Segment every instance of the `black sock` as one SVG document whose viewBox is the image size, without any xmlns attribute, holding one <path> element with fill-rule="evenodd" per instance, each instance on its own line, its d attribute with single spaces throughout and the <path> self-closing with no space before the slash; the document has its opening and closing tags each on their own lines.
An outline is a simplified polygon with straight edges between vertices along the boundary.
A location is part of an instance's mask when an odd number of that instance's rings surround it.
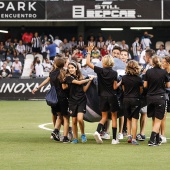
<svg viewBox="0 0 170 170">
<path fill-rule="evenodd" d="M 59 133 L 59 130 L 58 129 L 54 129 L 55 134 L 56 133 Z"/>
<path fill-rule="evenodd" d="M 159 145 L 160 141 L 160 137 L 158 132 L 156 135 L 156 141 Z"/>
<path fill-rule="evenodd" d="M 100 133 L 103 128 L 103 124 L 99 123 L 96 131 L 99 133 Z"/>
<path fill-rule="evenodd" d="M 68 139 L 68 137 L 66 136 L 64 136 L 64 139 Z"/>
<path fill-rule="evenodd" d="M 117 128 L 112 127 L 113 140 L 114 138 L 116 141 Z"/>
<path fill-rule="evenodd" d="M 151 133 L 150 140 L 150 141 L 155 142 L 155 140 L 157 133 L 152 131 Z"/>
</svg>

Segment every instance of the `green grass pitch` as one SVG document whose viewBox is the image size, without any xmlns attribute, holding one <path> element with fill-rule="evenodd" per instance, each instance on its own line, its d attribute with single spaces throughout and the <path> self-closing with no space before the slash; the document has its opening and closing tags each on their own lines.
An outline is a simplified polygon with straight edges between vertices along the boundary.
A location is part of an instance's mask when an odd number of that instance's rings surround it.
<svg viewBox="0 0 170 170">
<path fill-rule="evenodd" d="M 149 170 L 170 169 L 170 141 L 168 138 L 168 143 L 162 145 L 158 147 L 151 147 L 147 146 L 148 139 L 144 142 L 140 142 L 140 146 L 133 146 L 126 142 L 126 138 L 120 141 L 120 144 L 116 145 L 111 145 L 111 140 L 105 140 L 102 145 L 96 144 L 92 134 L 96 129 L 97 123 L 85 123 L 85 129 L 86 133 L 92 133 L 87 135 L 88 142 L 84 144 L 80 143 L 75 145 L 73 144 L 64 144 L 50 139 L 50 131 L 44 130 L 37 127 L 41 124 L 50 123 L 51 119 L 50 107 L 46 105 L 45 101 L 0 101 L 0 169 L 4 170 L 74 170 Z M 170 114 L 168 114 L 167 123 L 166 136 L 170 139 Z M 151 120 L 148 119 L 146 131 L 146 135 L 149 136 L 151 131 Z M 47 125 L 46 127 L 53 129 L 53 125 Z"/>
</svg>

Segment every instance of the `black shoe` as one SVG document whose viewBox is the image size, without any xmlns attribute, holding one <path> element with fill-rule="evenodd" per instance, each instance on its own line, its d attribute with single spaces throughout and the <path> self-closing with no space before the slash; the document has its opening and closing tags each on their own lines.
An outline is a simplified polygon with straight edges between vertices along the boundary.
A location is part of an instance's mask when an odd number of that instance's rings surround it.
<svg viewBox="0 0 170 170">
<path fill-rule="evenodd" d="M 70 143 L 70 140 L 68 138 L 64 138 L 63 141 L 63 143 Z"/>
<path fill-rule="evenodd" d="M 162 139 L 159 135 L 159 139 L 160 140 L 156 141 L 159 146 L 160 146 L 162 142 Z"/>
<path fill-rule="evenodd" d="M 54 131 L 50 134 L 52 135 L 54 140 L 59 141 L 60 141 L 59 131 L 58 133 Z"/>
<path fill-rule="evenodd" d="M 148 142 L 148 146 L 160 146 L 158 144 L 150 140 Z"/>
</svg>

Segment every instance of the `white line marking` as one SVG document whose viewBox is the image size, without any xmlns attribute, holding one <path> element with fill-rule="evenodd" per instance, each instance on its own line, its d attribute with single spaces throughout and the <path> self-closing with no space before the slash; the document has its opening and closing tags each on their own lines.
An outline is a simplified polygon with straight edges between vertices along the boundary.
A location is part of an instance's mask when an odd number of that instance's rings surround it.
<svg viewBox="0 0 170 170">
<path fill-rule="evenodd" d="M 44 123 L 46 124 L 42 124 L 38 126 L 39 128 L 44 130 L 53 131 L 53 129 L 47 128 L 44 126 L 54 124 L 52 123 Z M 84 134 L 93 135 L 93 133 L 92 133 L 86 133 Z M 151 137 L 147 137 L 145 138 L 149 138 Z M 169 140 L 170 138 L 166 138 Z M 61 132 L 63 132 L 62 130 Z M 79 131 L 78 133 L 80 133 Z"/>
</svg>

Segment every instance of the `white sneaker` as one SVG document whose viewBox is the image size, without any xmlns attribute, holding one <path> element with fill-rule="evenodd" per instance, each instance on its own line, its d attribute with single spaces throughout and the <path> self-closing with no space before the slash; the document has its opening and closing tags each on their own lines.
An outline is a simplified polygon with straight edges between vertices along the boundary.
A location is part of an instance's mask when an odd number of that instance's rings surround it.
<svg viewBox="0 0 170 170">
<path fill-rule="evenodd" d="M 112 139 L 111 145 L 112 144 L 119 144 L 120 143 L 118 139 L 114 140 L 116 139 Z"/>
<path fill-rule="evenodd" d="M 106 139 L 106 140 L 110 139 L 110 135 L 108 133 L 104 132 L 104 133 L 101 137 L 102 139 Z"/>
<path fill-rule="evenodd" d="M 51 134 L 50 138 L 52 141 L 54 139 L 52 135 Z"/>
<path fill-rule="evenodd" d="M 96 142 L 100 144 L 103 143 L 103 142 L 99 133 L 97 131 L 94 133 L 94 137 L 96 141 Z"/>
<path fill-rule="evenodd" d="M 119 140 L 123 139 L 123 134 L 121 133 L 118 134 L 118 138 Z"/>
<path fill-rule="evenodd" d="M 64 138 L 64 136 L 62 134 L 60 137 L 60 141 L 62 142 Z"/>
<path fill-rule="evenodd" d="M 162 142 L 160 143 L 164 144 L 162 143 L 167 143 L 167 141 L 166 137 L 165 137 L 161 135 L 160 138 L 161 136 Z"/>
</svg>

